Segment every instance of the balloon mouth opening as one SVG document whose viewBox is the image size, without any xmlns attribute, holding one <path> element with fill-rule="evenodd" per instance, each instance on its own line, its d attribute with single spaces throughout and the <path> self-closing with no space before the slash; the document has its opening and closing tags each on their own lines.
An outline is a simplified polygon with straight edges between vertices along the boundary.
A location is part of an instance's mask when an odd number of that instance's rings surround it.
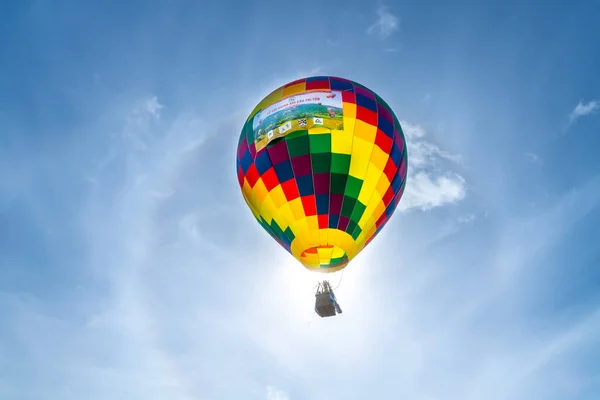
<svg viewBox="0 0 600 400">
<path fill-rule="evenodd" d="M 307 267 L 311 269 L 318 269 L 327 272 L 327 270 L 339 270 L 349 263 L 348 257 L 346 252 L 340 247 L 333 245 L 321 245 L 317 246 L 311 247 L 303 251 L 300 256 L 301 262 Z"/>
</svg>

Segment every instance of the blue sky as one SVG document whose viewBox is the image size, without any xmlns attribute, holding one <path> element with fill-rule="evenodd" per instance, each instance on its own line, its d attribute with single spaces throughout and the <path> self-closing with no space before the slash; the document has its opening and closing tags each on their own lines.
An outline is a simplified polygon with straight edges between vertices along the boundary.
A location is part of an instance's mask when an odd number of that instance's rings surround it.
<svg viewBox="0 0 600 400">
<path fill-rule="evenodd" d="M 600 228 L 600 77 L 598 6 L 580 1 L 540 5 L 481 3 L 387 4 L 365 1 L 331 1 L 327 3 L 136 1 L 118 3 L 23 1 L 0 4 L 0 362 L 0 398 L 25 400 L 198 399 L 298 400 L 408 398 L 417 400 L 596 399 L 600 388 Z M 347 268 L 336 294 L 344 310 L 343 316 L 322 320 L 312 315 L 314 275 L 306 271 L 259 227 L 244 204 L 235 176 L 235 147 L 243 122 L 256 103 L 279 84 L 317 73 L 354 79 L 379 93 L 397 113 L 409 141 L 409 183 L 399 209 L 383 232 Z"/>
</svg>

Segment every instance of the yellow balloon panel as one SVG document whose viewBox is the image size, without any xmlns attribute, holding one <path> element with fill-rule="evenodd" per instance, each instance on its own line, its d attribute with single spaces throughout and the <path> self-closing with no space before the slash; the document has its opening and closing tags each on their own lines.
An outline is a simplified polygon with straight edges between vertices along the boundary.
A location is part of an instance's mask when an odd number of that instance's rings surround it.
<svg viewBox="0 0 600 400">
<path fill-rule="evenodd" d="M 407 172 L 406 143 L 399 122 L 390 108 L 378 95 L 358 83 L 335 77 L 312 77 L 292 82 L 273 91 L 252 112 L 242 130 L 237 151 L 237 173 L 242 194 L 257 220 L 269 234 L 307 268 L 327 272 L 337 271 L 343 268 L 380 232 L 395 210 L 404 190 Z"/>
</svg>

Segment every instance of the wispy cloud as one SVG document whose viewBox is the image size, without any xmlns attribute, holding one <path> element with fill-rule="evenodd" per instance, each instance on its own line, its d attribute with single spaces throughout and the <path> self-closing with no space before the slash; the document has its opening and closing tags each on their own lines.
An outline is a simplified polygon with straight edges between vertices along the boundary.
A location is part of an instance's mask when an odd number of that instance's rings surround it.
<svg viewBox="0 0 600 400">
<path fill-rule="evenodd" d="M 458 218 L 458 222 L 463 224 L 467 224 L 472 222 L 476 219 L 476 215 L 473 213 L 468 213 L 468 214 L 461 216 Z"/>
<path fill-rule="evenodd" d="M 426 140 L 426 131 L 419 125 L 415 125 L 401 120 L 401 125 L 406 137 L 408 150 L 409 168 L 409 174 L 404 196 L 399 206 L 400 210 L 418 209 L 425 210 L 462 200 L 466 195 L 466 181 L 461 175 L 448 169 L 445 164 L 459 164 L 462 156 L 449 153 L 443 150 L 437 145 Z"/>
<path fill-rule="evenodd" d="M 283 391 L 277 388 L 272 386 L 268 386 L 266 390 L 267 394 L 266 395 L 266 400 L 290 400 L 289 396 Z"/>
<path fill-rule="evenodd" d="M 380 6 L 377 11 L 378 16 L 377 21 L 373 24 L 367 29 L 367 33 L 377 35 L 379 38 L 384 39 L 390 36 L 394 32 L 398 29 L 399 25 L 399 18 L 391 13 L 386 6 Z"/>
<path fill-rule="evenodd" d="M 212 342 L 215 338 L 199 332 L 210 321 L 213 327 L 220 322 L 211 310 L 204 309 L 188 290 L 197 291 L 205 281 L 219 282 L 210 266 L 218 256 L 223 264 L 227 259 L 225 252 L 215 252 L 214 237 L 197 239 L 186 230 L 189 224 L 180 228 L 179 221 L 198 208 L 189 206 L 190 195 L 201 208 L 218 212 L 215 189 L 207 191 L 205 179 L 220 179 L 218 168 L 210 174 L 201 173 L 202 179 L 192 179 L 193 186 L 180 185 L 189 167 L 206 141 L 219 129 L 219 121 L 208 127 L 196 116 L 183 113 L 161 122 L 157 112 L 162 106 L 155 96 L 137 101 L 121 122 L 123 133 L 107 139 L 115 150 L 110 158 L 98 153 L 99 166 L 92 176 L 95 184 L 90 186 L 84 202 L 73 208 L 84 245 L 83 273 L 96 277 L 108 291 L 90 302 L 99 287 L 87 280 L 80 292 L 67 291 L 73 304 L 77 305 L 75 314 L 49 312 L 49 306 L 15 298 L 17 316 L 12 328 L 16 332 L 31 332 L 18 340 L 26 347 L 21 359 L 53 373 L 55 378 L 69 381 L 68 389 L 58 385 L 45 388 L 43 396 L 33 386 L 28 387 L 12 382 L 20 388 L 12 398 L 74 399 L 84 397 L 94 399 L 126 397 L 151 399 L 176 398 L 184 400 L 220 396 L 211 395 L 208 390 L 222 390 L 215 383 L 221 378 L 202 361 L 186 368 L 186 357 L 178 353 L 171 338 L 179 337 L 164 334 L 188 315 L 197 322 L 185 325 L 185 330 L 203 337 L 204 344 Z M 199 273 L 189 280 L 196 285 L 186 285 L 180 274 Z M 199 351 L 202 359 L 220 347 Z M 33 334 L 41 325 L 48 339 Z M 190 374 L 196 374 L 200 386 L 191 383 Z M 64 343 L 59 348 L 48 345 L 50 340 Z M 204 222 L 214 224 L 209 214 L 203 214 Z M 50 367 L 50 362 L 60 359 L 60 367 Z M 203 162 L 203 172 L 211 168 L 211 162 Z M 187 311 L 172 313 L 184 303 Z M 191 298 L 172 296 L 175 288 L 177 292 Z M 76 171 L 84 176 L 91 175 L 86 171 Z M 223 335 L 218 343 L 227 343 Z M 206 381 L 214 385 L 206 390 Z M 167 194 L 179 193 L 176 198 Z M 171 312 L 161 308 L 167 305 Z"/>
<path fill-rule="evenodd" d="M 543 165 L 543 161 L 541 157 L 538 155 L 534 153 L 529 152 L 525 152 L 524 155 L 530 163 L 540 165 L 540 166 Z"/>
<path fill-rule="evenodd" d="M 600 101 L 596 100 L 591 100 L 590 102 L 584 103 L 580 101 L 569 115 L 569 123 L 571 124 L 581 117 L 590 115 L 596 113 L 600 108 Z"/>
</svg>

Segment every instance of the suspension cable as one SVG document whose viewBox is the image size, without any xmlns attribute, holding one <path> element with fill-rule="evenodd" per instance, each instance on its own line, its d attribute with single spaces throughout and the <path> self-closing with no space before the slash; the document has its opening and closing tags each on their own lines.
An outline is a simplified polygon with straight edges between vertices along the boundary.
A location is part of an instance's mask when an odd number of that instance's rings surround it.
<svg viewBox="0 0 600 400">
<path fill-rule="evenodd" d="M 340 279 L 337 285 L 333 290 L 337 290 L 337 289 L 340 285 L 342 281 L 344 275 L 345 269 L 343 269 L 341 274 Z"/>
</svg>

